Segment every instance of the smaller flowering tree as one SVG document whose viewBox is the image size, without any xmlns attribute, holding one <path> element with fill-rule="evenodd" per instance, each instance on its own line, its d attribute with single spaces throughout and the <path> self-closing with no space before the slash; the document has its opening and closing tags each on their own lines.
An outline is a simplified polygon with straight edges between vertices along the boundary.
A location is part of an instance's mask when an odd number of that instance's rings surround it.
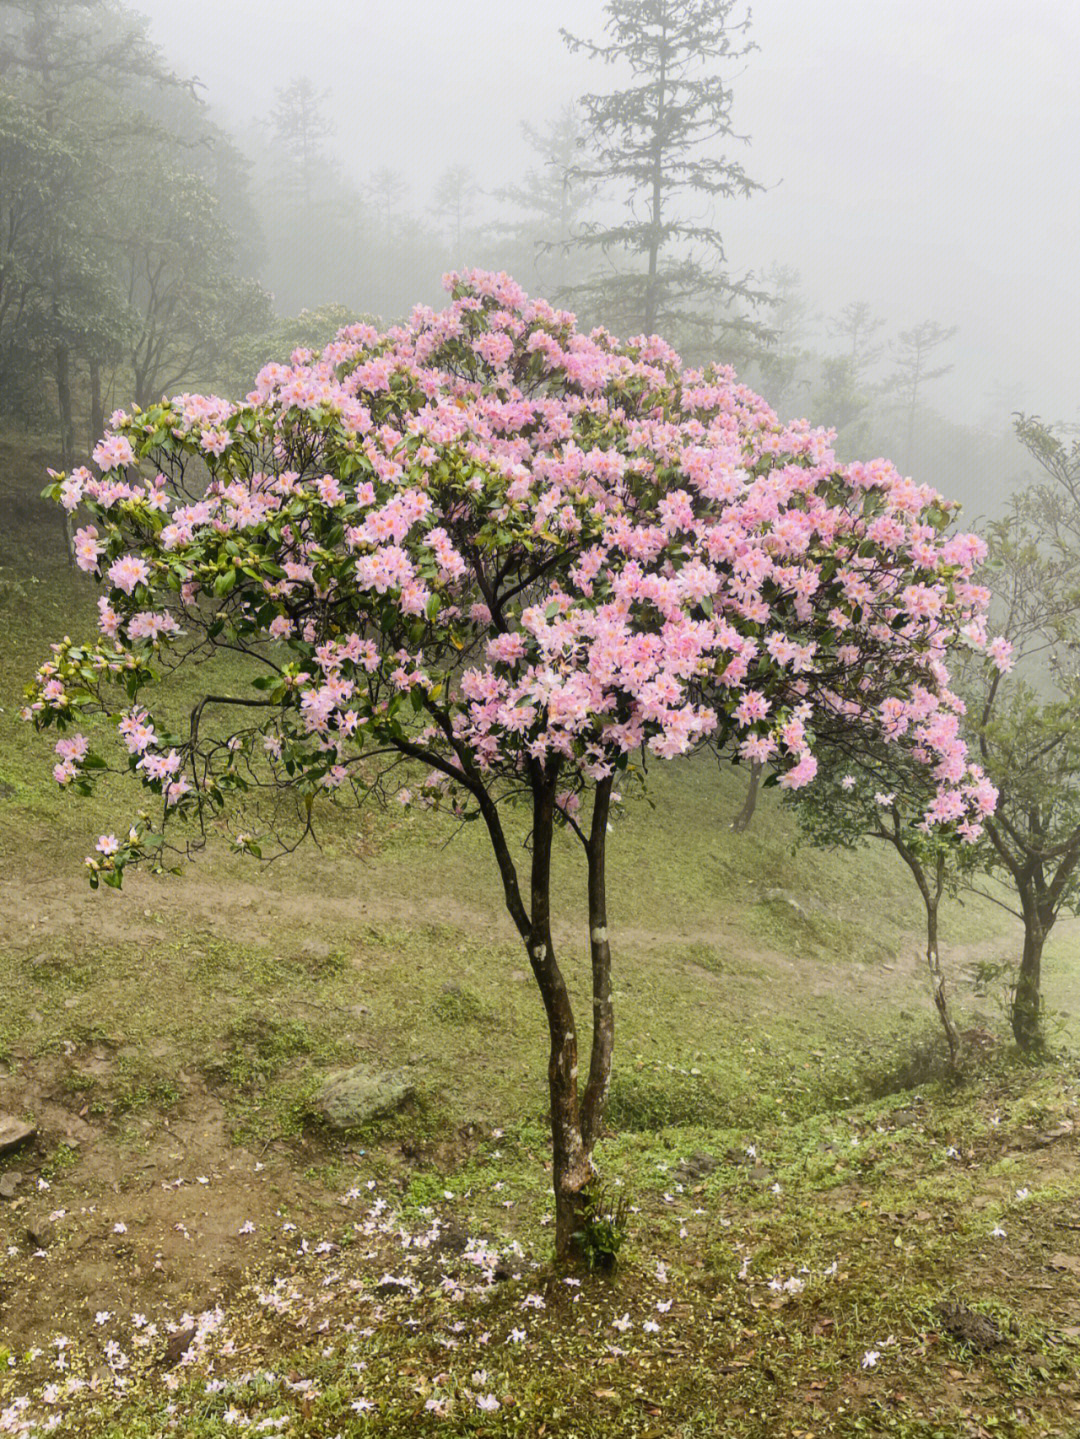
<svg viewBox="0 0 1080 1439">
<path fill-rule="evenodd" d="M 1031 417 L 1017 416 L 1016 434 L 1045 473 L 1042 481 L 1015 494 L 1005 515 L 988 526 L 989 554 L 984 576 L 993 593 L 993 612 L 1004 634 L 995 643 L 999 664 L 994 670 L 964 666 L 959 683 L 968 703 L 967 731 L 972 744 L 1000 793 L 994 816 L 987 819 L 980 855 L 984 869 L 1000 883 L 980 892 L 1012 912 L 1023 926 L 1023 939 L 1011 1004 L 1011 1021 L 1015 1042 L 1027 1052 L 1043 1044 L 1042 957 L 1047 940 L 1061 912 L 1080 913 L 1080 669 L 1076 657 L 1080 644 L 1080 441 Z"/>
<path fill-rule="evenodd" d="M 398 798 L 482 822 L 547 1015 L 557 1253 L 569 1252 L 586 1201 L 611 1073 L 614 1027 L 605 873 L 613 784 L 638 750 L 671 760 L 707 742 L 769 767 L 778 784 L 795 791 L 815 778 L 817 744 L 881 740 L 910 751 L 931 777 L 927 822 L 960 837 L 981 804 L 955 725 L 943 654 L 951 642 L 984 643 L 983 593 L 972 581 L 980 543 L 944 534 L 950 507 L 885 464 L 838 467 L 825 432 L 784 424 L 727 369 L 688 370 L 657 336 L 618 343 L 603 331 L 579 334 L 571 315 L 529 298 L 505 275 L 449 276 L 452 304 L 387 331 L 348 325 L 324 351 L 265 366 L 243 404 L 193 395 L 114 417 L 89 469 L 54 477 L 51 495 L 88 518 L 76 534 L 77 563 L 104 582 L 97 640 L 58 643 L 30 689 L 28 717 L 58 730 L 56 781 L 84 793 L 111 763 L 75 724 L 97 713 L 114 721 L 124 767 L 155 797 L 157 812 L 100 839 L 88 863 L 91 881 L 119 887 L 126 866 L 159 855 L 167 834 L 212 819 L 231 825 L 235 845 L 258 855 L 269 841 L 243 819 L 252 796 L 294 796 L 307 829 L 316 799 L 383 793 L 404 760 L 417 768 Z M 551 858 L 558 831 L 583 847 L 593 1014 L 587 1074 L 579 1081 L 579 1030 L 552 936 Z M 187 670 L 198 694 L 181 729 L 147 703 L 159 680 L 192 660 L 227 659 Z M 507 802 L 526 805 L 532 825 L 525 871 L 502 819 Z"/>
<path fill-rule="evenodd" d="M 910 752 L 883 742 L 853 746 L 835 745 L 825 750 L 814 785 L 789 797 L 802 835 L 819 848 L 854 849 L 873 840 L 891 845 L 909 870 L 925 909 L 926 953 L 934 1001 L 946 1039 L 952 1069 L 960 1069 L 962 1040 L 950 1013 L 939 947 L 939 916 L 942 897 L 957 892 L 979 863 L 979 844 L 987 816 L 993 813 L 998 793 L 975 764 L 969 766 L 963 792 L 965 811 L 955 819 L 955 833 L 933 818 L 941 809 L 940 798 L 933 793 L 933 773 Z"/>
</svg>

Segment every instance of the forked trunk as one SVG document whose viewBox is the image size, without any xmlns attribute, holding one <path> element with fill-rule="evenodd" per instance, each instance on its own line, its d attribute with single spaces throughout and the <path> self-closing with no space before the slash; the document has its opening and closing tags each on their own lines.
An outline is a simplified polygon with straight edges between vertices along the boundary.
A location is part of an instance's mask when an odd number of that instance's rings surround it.
<svg viewBox="0 0 1080 1439">
<path fill-rule="evenodd" d="M 531 918 L 528 946 L 530 960 L 545 1007 L 549 1028 L 550 1043 L 548 1068 L 552 1141 L 552 1179 L 556 1210 L 555 1256 L 562 1261 L 572 1255 L 582 1210 L 584 1192 L 594 1175 L 590 1144 L 587 1148 L 583 1134 L 578 1093 L 578 1049 L 574 1018 L 569 992 L 556 960 L 551 936 L 550 891 L 551 850 L 554 826 L 556 773 L 536 776 L 534 786 Z"/>
<path fill-rule="evenodd" d="M 550 1045 L 548 1070 L 552 1143 L 552 1185 L 555 1202 L 555 1247 L 557 1261 L 572 1259 L 581 1247 L 576 1240 L 586 1205 L 586 1193 L 596 1174 L 591 1155 L 600 1130 L 610 1079 L 614 1028 L 610 981 L 610 949 L 607 938 L 605 854 L 612 781 L 610 776 L 597 782 L 590 833 L 587 839 L 590 948 L 592 964 L 593 1022 L 589 1077 L 582 1094 L 578 1086 L 578 1041 L 571 999 L 555 955 L 551 931 L 550 881 L 558 768 L 535 764 L 529 772 L 533 795 L 532 859 L 529 904 L 525 903 L 496 807 L 479 787 L 476 791 L 502 876 L 507 908 L 524 942 L 548 1020 Z"/>
</svg>

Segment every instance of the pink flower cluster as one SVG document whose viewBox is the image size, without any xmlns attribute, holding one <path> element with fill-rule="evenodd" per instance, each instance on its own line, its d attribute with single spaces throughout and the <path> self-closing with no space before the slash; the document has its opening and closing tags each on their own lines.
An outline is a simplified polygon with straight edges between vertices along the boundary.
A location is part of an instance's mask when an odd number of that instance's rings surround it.
<svg viewBox="0 0 1080 1439">
<path fill-rule="evenodd" d="M 96 522 L 76 534 L 77 562 L 111 581 L 101 627 L 123 655 L 139 642 L 169 643 L 181 629 L 171 610 L 226 606 L 249 646 L 285 648 L 283 696 L 266 749 L 329 785 L 340 784 L 367 738 L 400 741 L 404 700 L 422 719 L 410 742 L 438 762 L 442 776 L 520 774 L 533 765 L 558 767 L 568 795 L 611 771 L 642 745 L 663 759 L 685 753 L 709 737 L 777 770 L 790 790 L 813 781 L 816 745 L 839 729 L 905 746 L 932 771 L 938 791 L 925 819 L 970 833 L 992 802 L 986 781 L 968 765 L 945 661 L 950 644 L 975 644 L 1006 669 L 1009 646 L 986 638 L 986 592 L 973 577 L 985 549 L 978 537 L 942 533 L 946 502 L 884 461 L 838 465 L 828 432 L 781 421 L 725 367 L 691 370 L 656 336 L 620 344 L 602 331 L 579 333 L 571 315 L 528 297 L 508 276 L 474 272 L 446 277 L 453 303 L 439 313 L 423 307 L 384 335 L 366 324 L 345 328 L 320 356 L 306 351 L 263 369 L 244 405 L 185 395 L 134 421 L 121 414 L 95 454 L 102 478 L 82 471 L 59 483 L 61 503 L 86 506 Z M 130 711 L 121 735 L 139 751 L 138 770 L 178 799 L 185 784 L 179 752 L 160 755 L 146 713 Z M 165 441 L 212 461 L 210 485 L 195 499 L 174 483 Z M 137 453 L 165 471 L 147 484 L 126 478 Z"/>
</svg>

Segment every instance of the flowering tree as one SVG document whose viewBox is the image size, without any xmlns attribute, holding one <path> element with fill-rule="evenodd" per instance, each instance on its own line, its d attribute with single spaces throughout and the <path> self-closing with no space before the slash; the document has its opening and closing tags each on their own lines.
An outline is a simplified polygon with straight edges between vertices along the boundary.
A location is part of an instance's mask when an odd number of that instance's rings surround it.
<svg viewBox="0 0 1080 1439">
<path fill-rule="evenodd" d="M 939 948 L 939 916 L 942 897 L 956 892 L 978 863 L 985 818 L 994 811 L 998 791 L 974 764 L 967 769 L 971 813 L 957 821 L 956 831 L 963 844 L 958 846 L 948 828 L 928 821 L 927 810 L 934 804 L 932 771 L 910 751 L 884 741 L 825 747 L 814 784 L 789 796 L 801 832 L 814 846 L 853 849 L 873 840 L 891 845 L 905 864 L 919 892 L 925 912 L 927 960 L 934 1002 L 945 1034 L 952 1069 L 960 1069 L 962 1041 L 950 1012 Z M 1007 657 L 996 639 L 989 662 L 992 670 Z"/>
<path fill-rule="evenodd" d="M 191 395 L 113 418 L 89 469 L 58 477 L 50 493 L 90 518 L 77 532 L 78 562 L 105 582 L 96 642 L 60 642 L 32 685 L 27 715 L 60 730 L 56 781 L 84 792 L 110 763 L 73 724 L 96 711 L 115 719 L 128 770 L 156 797 L 156 814 L 98 842 L 89 877 L 118 887 L 126 865 L 159 854 L 165 835 L 211 817 L 234 825 L 251 795 L 289 793 L 308 818 L 317 795 L 345 798 L 386 787 L 388 766 L 415 761 L 418 776 L 398 797 L 483 822 L 547 1015 L 557 1253 L 571 1249 L 609 1086 L 614 1029 L 605 881 L 606 838 L 615 780 L 637 750 L 672 759 L 707 741 L 767 765 L 787 789 L 813 780 L 817 736 L 864 734 L 908 747 L 934 776 L 927 821 L 953 835 L 983 804 L 954 725 L 943 651 L 959 634 L 983 643 L 982 592 L 970 581 L 980 542 L 944 535 L 948 506 L 883 463 L 837 467 L 824 432 L 784 425 L 726 369 L 685 370 L 662 340 L 577 333 L 572 316 L 527 298 L 506 275 L 448 276 L 453 303 L 382 334 L 364 323 L 344 328 L 325 351 L 266 366 L 243 404 Z M 578 1027 L 552 939 L 551 855 L 557 829 L 582 845 L 587 876 L 593 1019 L 587 1078 L 580 1084 Z M 174 731 L 143 702 L 157 680 L 191 657 L 234 655 L 230 683 L 203 680 L 214 665 L 190 671 L 199 693 L 182 730 Z M 527 876 L 504 827 L 503 806 L 517 799 L 532 811 Z M 232 830 L 237 847 L 260 853 L 267 839 Z"/>
<path fill-rule="evenodd" d="M 979 853 L 986 870 L 1013 892 L 1007 901 L 997 885 L 982 893 L 1012 913 L 1023 924 L 1023 943 L 1012 997 L 1011 1020 L 1015 1040 L 1024 1051 L 1037 1050 L 1043 1043 L 1042 957 L 1045 945 L 1061 911 L 1080 913 L 1080 669 L 1076 657 L 1080 642 L 1080 591 L 1076 585 L 1080 553 L 1080 442 L 1032 417 L 1017 416 L 1016 434 L 1045 472 L 1046 479 L 1014 495 L 1007 513 L 988 527 L 989 553 L 986 572 L 1003 632 L 1008 661 L 995 672 L 978 670 L 965 678 L 969 728 L 981 760 L 1001 794 Z"/>
</svg>

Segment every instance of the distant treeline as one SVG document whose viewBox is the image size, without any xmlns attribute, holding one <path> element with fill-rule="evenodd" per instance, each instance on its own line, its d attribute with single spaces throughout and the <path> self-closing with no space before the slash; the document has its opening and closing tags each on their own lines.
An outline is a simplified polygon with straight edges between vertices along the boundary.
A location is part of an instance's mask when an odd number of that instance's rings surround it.
<svg viewBox="0 0 1080 1439">
<path fill-rule="evenodd" d="M 483 188 L 467 162 L 452 166 L 421 197 L 372 150 L 363 182 L 345 175 L 335 159 L 325 91 L 303 76 L 280 89 L 242 137 L 226 132 L 199 92 L 149 40 L 147 20 L 113 0 L 9 0 L 0 10 L 0 420 L 56 436 L 57 463 L 68 469 L 83 458 L 114 407 L 192 388 L 244 394 L 261 362 L 325 341 L 342 324 L 363 314 L 392 322 L 418 302 L 439 303 L 442 272 L 472 266 L 510 271 L 528 289 L 573 308 L 585 321 L 628 334 L 656 325 L 689 359 L 729 361 L 784 417 L 799 413 L 836 428 L 842 457 L 883 453 L 978 511 L 997 509 L 1020 461 L 1004 403 L 980 432 L 950 422 L 933 409 L 934 382 L 949 370 L 950 330 L 931 320 L 891 337 L 867 304 L 855 301 L 829 320 L 815 314 L 794 270 L 762 262 L 751 276 L 727 276 L 720 234 L 699 219 L 702 194 L 751 194 L 758 188 L 734 161 L 708 158 L 698 139 L 706 120 L 726 125 L 732 92 L 717 85 L 709 66 L 733 31 L 723 5 L 701 5 L 702 25 L 686 39 L 688 59 L 703 66 L 700 80 L 681 79 L 684 133 L 659 132 L 646 105 L 612 147 L 610 115 L 624 117 L 635 92 L 590 97 L 539 123 L 521 122 L 535 161 L 499 188 Z M 587 46 L 598 57 L 621 44 L 654 95 L 653 38 L 627 27 L 633 7 L 615 0 L 609 6 L 609 47 Z M 643 155 L 668 168 L 659 199 L 636 209 Z"/>
</svg>

